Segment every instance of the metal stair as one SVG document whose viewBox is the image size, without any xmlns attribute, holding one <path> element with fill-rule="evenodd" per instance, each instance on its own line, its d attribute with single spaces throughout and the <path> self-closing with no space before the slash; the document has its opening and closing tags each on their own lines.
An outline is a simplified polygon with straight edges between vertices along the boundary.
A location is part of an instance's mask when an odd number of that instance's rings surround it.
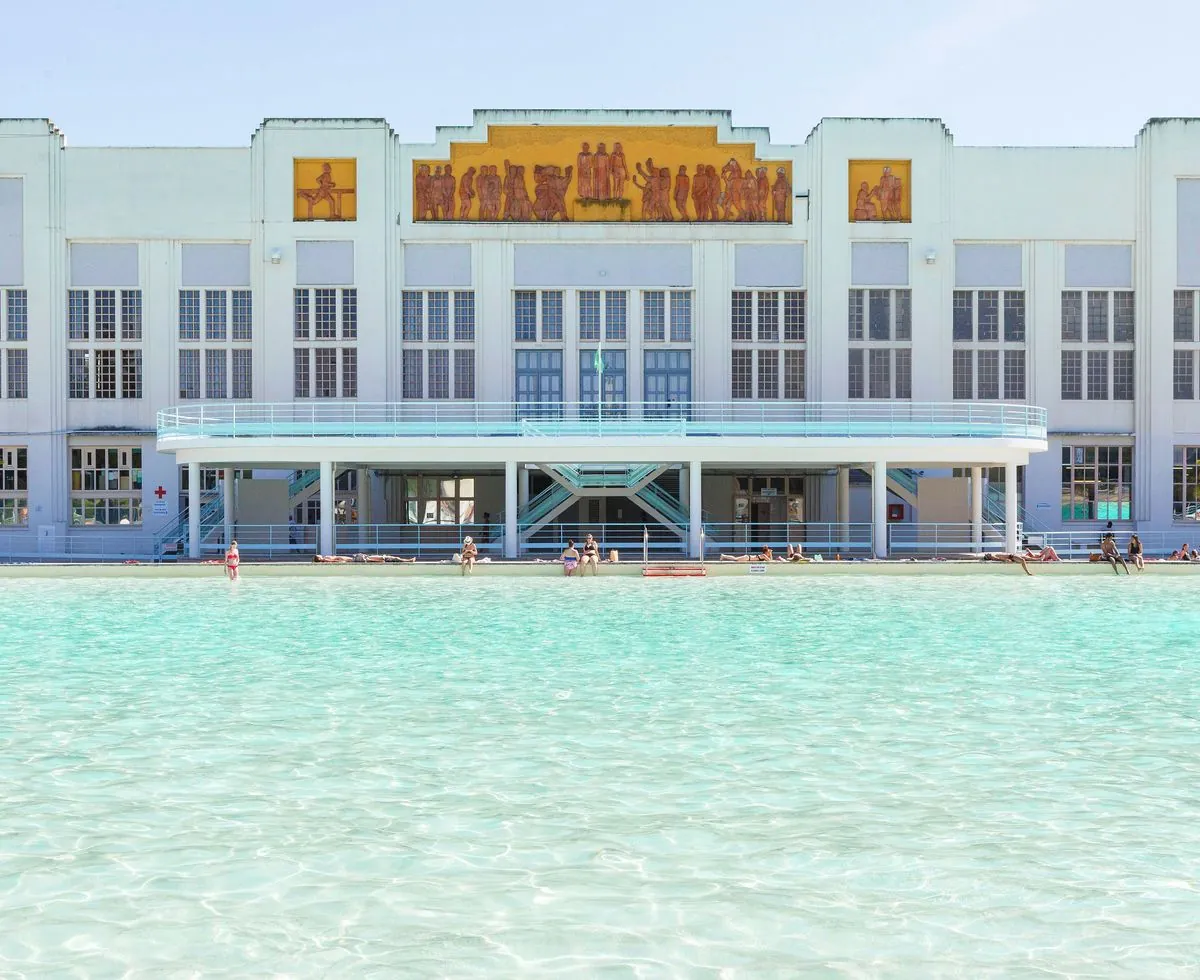
<svg viewBox="0 0 1200 980">
<path fill-rule="evenodd" d="M 187 553 L 189 510 L 185 507 L 178 515 L 156 534 L 154 541 L 154 556 L 161 558 L 174 558 Z M 202 542 L 214 528 L 224 523 L 224 504 L 223 493 L 210 493 L 202 495 L 200 515 L 200 538 Z"/>
</svg>

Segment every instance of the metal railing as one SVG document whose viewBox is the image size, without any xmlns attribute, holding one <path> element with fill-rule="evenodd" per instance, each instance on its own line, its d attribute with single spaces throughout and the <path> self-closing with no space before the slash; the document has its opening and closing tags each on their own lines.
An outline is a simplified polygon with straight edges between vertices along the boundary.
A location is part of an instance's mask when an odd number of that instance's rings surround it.
<svg viewBox="0 0 1200 980">
<path fill-rule="evenodd" d="M 81 562 L 152 561 L 156 559 L 154 534 L 142 531 L 106 531 L 87 528 L 50 536 L 41 536 L 31 533 L 0 533 L 0 562 Z"/>
<path fill-rule="evenodd" d="M 824 558 L 834 558 L 838 555 L 853 557 L 868 557 L 872 555 L 873 529 L 869 523 L 809 522 L 782 522 L 762 524 L 709 522 L 704 524 L 703 552 L 707 559 L 719 559 L 721 554 L 736 555 L 761 553 L 763 547 L 770 547 L 777 557 L 785 556 L 789 545 L 799 545 L 806 556 L 820 555 Z"/>
<path fill-rule="evenodd" d="M 464 538 L 469 535 L 478 549 L 480 556 L 503 557 L 503 524 L 345 524 L 334 527 L 335 551 L 339 554 L 393 554 L 404 557 L 447 559 L 461 551 Z"/>
<path fill-rule="evenodd" d="M 1046 410 L 1019 404 L 876 402 L 826 403 L 711 402 L 665 403 L 658 402 L 628 403 L 624 415 L 613 417 L 595 413 L 595 403 L 428 402 L 366 403 L 322 400 L 302 403 L 248 403 L 175 406 L 158 411 L 158 439 L 163 442 L 182 439 L 244 437 L 561 437 L 565 436 L 780 437 L 886 438 L 895 437 L 933 437 L 1046 438 Z"/>
<path fill-rule="evenodd" d="M 978 551 L 1003 552 L 1005 548 L 1005 534 L 1003 525 L 984 523 L 982 527 L 982 542 L 977 545 L 974 540 L 972 523 L 913 523 L 893 524 L 888 527 L 888 556 L 897 557 L 919 555 L 941 556 L 972 553 Z"/>
</svg>

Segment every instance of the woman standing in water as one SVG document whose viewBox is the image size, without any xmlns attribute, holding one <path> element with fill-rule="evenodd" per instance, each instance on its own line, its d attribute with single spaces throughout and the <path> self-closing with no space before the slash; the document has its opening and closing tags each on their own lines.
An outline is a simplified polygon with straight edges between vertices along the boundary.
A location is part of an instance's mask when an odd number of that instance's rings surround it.
<svg viewBox="0 0 1200 980">
<path fill-rule="evenodd" d="M 237 581 L 239 577 L 240 555 L 237 541 L 233 539 L 228 550 L 225 555 L 225 566 L 227 577 L 230 581 Z"/>
</svg>

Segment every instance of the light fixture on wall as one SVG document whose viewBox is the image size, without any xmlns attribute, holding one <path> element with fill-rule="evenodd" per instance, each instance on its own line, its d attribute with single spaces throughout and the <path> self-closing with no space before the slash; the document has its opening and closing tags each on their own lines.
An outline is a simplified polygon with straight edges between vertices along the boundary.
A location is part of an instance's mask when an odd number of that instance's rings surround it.
<svg viewBox="0 0 1200 980">
<path fill-rule="evenodd" d="M 269 252 L 269 257 L 271 264 L 278 265 L 282 262 L 283 254 L 281 248 L 274 248 Z"/>
<path fill-rule="evenodd" d="M 929 248 L 925 254 L 925 260 L 926 264 L 931 265 L 935 264 L 937 259 L 937 253 L 935 249 Z"/>
</svg>

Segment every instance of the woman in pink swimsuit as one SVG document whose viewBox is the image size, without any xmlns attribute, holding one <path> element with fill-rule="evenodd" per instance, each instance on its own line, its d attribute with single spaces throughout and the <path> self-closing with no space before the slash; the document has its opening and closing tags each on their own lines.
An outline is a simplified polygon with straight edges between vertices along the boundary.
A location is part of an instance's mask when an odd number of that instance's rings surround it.
<svg viewBox="0 0 1200 980">
<path fill-rule="evenodd" d="M 237 541 L 233 540 L 225 556 L 225 566 L 228 578 L 232 581 L 238 580 L 239 574 L 240 556 Z"/>
</svg>

